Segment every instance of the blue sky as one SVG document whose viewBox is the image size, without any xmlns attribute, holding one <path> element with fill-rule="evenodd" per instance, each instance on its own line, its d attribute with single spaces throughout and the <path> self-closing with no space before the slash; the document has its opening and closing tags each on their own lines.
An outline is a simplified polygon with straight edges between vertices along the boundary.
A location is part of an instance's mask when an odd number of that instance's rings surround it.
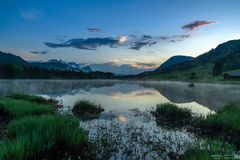
<svg viewBox="0 0 240 160">
<path fill-rule="evenodd" d="M 138 68 L 149 69 L 157 66 L 170 57 L 174 55 L 185 55 L 196 56 L 205 52 L 215 47 L 220 43 L 233 39 L 240 39 L 240 0 L 204 0 L 200 1 L 184 0 L 170 0 L 166 1 L 160 0 L 67 0 L 13 0 L 9 1 L 5 0 L 1 0 L 0 11 L 0 33 L 1 37 L 0 42 L 0 50 L 13 53 L 22 57 L 27 60 L 38 60 L 61 59 L 67 61 L 74 61 L 79 63 L 98 64 L 116 65 L 127 64 L 133 67 Z"/>
</svg>

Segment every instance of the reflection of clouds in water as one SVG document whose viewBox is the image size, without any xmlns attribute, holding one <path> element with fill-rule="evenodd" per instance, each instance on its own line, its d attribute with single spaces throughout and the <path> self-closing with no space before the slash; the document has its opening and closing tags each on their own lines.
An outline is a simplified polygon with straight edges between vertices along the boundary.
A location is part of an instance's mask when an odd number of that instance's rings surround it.
<svg viewBox="0 0 240 160">
<path fill-rule="evenodd" d="M 154 88 L 144 87 L 143 87 L 138 84 L 120 83 L 121 84 L 116 83 L 115 85 L 106 87 L 97 88 L 93 88 L 89 90 L 90 93 L 99 94 L 110 95 L 110 96 L 118 93 L 121 94 L 132 94 L 132 92 L 136 92 L 135 94 L 141 94 L 145 95 L 148 94 L 152 94 L 149 92 L 156 91 Z"/>
<path fill-rule="evenodd" d="M 21 93 L 37 95 L 46 95 L 52 98 L 64 99 L 71 104 L 70 101 L 74 101 L 80 98 L 95 99 L 99 102 L 103 102 L 104 104 L 118 108 L 130 108 L 155 106 L 158 103 L 170 102 L 177 103 L 188 103 L 195 102 L 201 105 L 211 107 L 209 108 L 217 110 L 226 104 L 231 102 L 240 103 L 240 85 L 220 84 L 195 84 L 195 87 L 188 87 L 189 83 L 177 82 L 162 82 L 152 81 L 148 82 L 144 81 L 140 82 L 130 81 L 108 80 L 0 80 L 0 95 L 7 95 L 13 93 Z"/>
<path fill-rule="evenodd" d="M 105 111 L 117 110 L 118 111 L 127 111 L 132 108 L 136 108 L 137 107 L 144 111 L 146 107 L 147 107 L 155 105 L 160 102 L 166 102 L 167 100 L 163 97 L 160 95 L 158 91 L 152 88 L 144 87 L 142 87 L 137 84 L 131 85 L 133 84 L 124 84 L 120 83 L 122 84 L 117 84 L 113 86 L 104 87 L 98 88 L 93 88 L 86 92 L 81 93 L 77 93 L 74 95 L 67 94 L 57 98 L 63 100 L 63 104 L 70 106 L 72 106 L 76 100 L 81 99 L 87 99 L 92 100 L 103 105 L 105 109 Z"/>
<path fill-rule="evenodd" d="M 81 94 L 89 95 L 89 92 L 85 90 L 81 89 L 73 89 L 72 91 L 68 93 L 68 95 L 72 95 Z"/>
<path fill-rule="evenodd" d="M 129 92 L 126 94 L 124 94 L 120 92 L 111 93 L 111 95 L 113 98 L 114 99 L 133 99 L 140 96 L 154 96 L 159 94 L 159 92 L 155 90 L 143 89 L 141 90 L 137 90 Z"/>
<path fill-rule="evenodd" d="M 124 115 L 120 115 L 119 114 L 118 119 L 121 123 L 125 123 L 126 121 L 126 117 Z"/>
</svg>

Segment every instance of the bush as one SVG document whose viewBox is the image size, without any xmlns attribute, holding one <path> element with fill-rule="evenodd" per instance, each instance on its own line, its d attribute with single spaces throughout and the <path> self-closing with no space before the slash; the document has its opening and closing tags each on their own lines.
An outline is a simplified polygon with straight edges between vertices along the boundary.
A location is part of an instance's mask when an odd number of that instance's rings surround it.
<svg viewBox="0 0 240 160">
<path fill-rule="evenodd" d="M 234 159 L 234 157 L 235 147 L 232 145 L 228 143 L 217 139 L 216 140 L 212 139 L 214 140 L 206 140 L 202 142 L 198 142 L 187 149 L 181 159 L 186 160 L 211 160 L 216 159 L 221 160 L 230 159 Z"/>
<path fill-rule="evenodd" d="M 38 96 L 29 95 L 25 94 L 19 94 L 15 93 L 8 96 L 8 97 L 13 99 L 22 100 L 28 101 L 33 103 L 44 104 L 57 106 L 61 106 L 57 103 L 59 102 L 53 99 L 48 99 Z"/>
<path fill-rule="evenodd" d="M 26 117 L 19 120 L 15 120 L 9 123 L 7 127 L 7 134 L 8 138 L 1 144 L 0 149 L 0 159 L 10 160 L 35 159 L 44 159 L 69 158 L 78 159 L 76 158 L 85 159 L 94 159 L 95 153 L 93 145 L 89 141 L 87 137 L 85 132 L 79 127 L 79 120 L 71 117 L 51 116 L 42 116 L 38 117 Z"/>
<path fill-rule="evenodd" d="M 169 79 L 177 79 L 178 77 L 179 76 L 171 75 L 170 74 Z"/>
<path fill-rule="evenodd" d="M 189 79 L 197 79 L 199 77 L 197 77 L 195 72 L 191 72 L 193 73 L 190 73 Z"/>
<path fill-rule="evenodd" d="M 72 110 L 72 111 L 74 114 L 75 115 L 82 119 L 91 119 L 98 118 L 100 116 L 101 112 L 105 111 L 104 110 L 103 107 L 99 104 L 97 104 L 88 100 L 80 100 L 76 102 L 75 102 L 74 106 Z"/>
<path fill-rule="evenodd" d="M 190 123 L 193 117 L 192 118 L 192 114 L 190 110 L 185 108 L 179 108 L 178 106 L 171 103 L 165 103 L 163 104 L 159 104 L 157 105 L 155 110 L 151 110 L 150 112 L 156 119 L 157 124 L 162 125 L 168 127 L 166 126 L 173 127 L 182 127 L 182 126 Z"/>
<path fill-rule="evenodd" d="M 51 105 L 44 105 L 33 103 L 23 100 L 16 100 L 8 98 L 2 98 L 4 99 L 0 99 L 0 110 L 1 116 L 8 115 L 14 118 L 18 118 L 26 116 L 35 115 L 50 114 L 54 114 L 54 113 L 56 110 L 56 108 Z"/>
</svg>

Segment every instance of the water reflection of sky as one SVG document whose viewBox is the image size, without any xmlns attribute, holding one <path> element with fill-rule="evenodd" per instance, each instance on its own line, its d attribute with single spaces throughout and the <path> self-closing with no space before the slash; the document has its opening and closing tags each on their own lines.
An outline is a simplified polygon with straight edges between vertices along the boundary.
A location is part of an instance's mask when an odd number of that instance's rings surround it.
<svg viewBox="0 0 240 160">
<path fill-rule="evenodd" d="M 160 103 L 171 102 L 183 107 L 190 107 L 195 112 L 209 112 L 208 107 L 212 110 L 218 110 L 226 104 L 234 102 L 235 103 L 240 103 L 240 85 L 222 84 L 195 84 L 195 87 L 188 87 L 189 83 L 177 82 L 168 82 L 146 81 L 142 82 L 130 81 L 108 80 L 0 80 L 0 95 L 7 95 L 13 93 L 21 93 L 37 95 L 42 95 L 53 98 L 56 98 L 62 101 L 64 105 L 72 106 L 76 100 L 84 98 L 85 99 L 89 99 L 101 104 L 105 107 L 106 111 L 129 112 L 129 110 L 137 108 L 142 111 L 148 107 L 152 107 Z"/>
<path fill-rule="evenodd" d="M 88 99 L 101 104 L 104 106 L 106 112 L 113 111 L 120 113 L 125 113 L 137 108 L 142 111 L 144 111 L 148 108 L 156 106 L 156 104 L 166 103 L 167 102 L 171 102 L 167 98 L 163 96 L 160 92 L 153 88 L 147 87 L 143 87 L 139 85 L 135 84 L 117 84 L 112 86 L 97 88 L 92 88 L 86 91 L 80 89 L 77 93 L 73 94 L 67 94 L 55 97 L 62 101 L 63 105 L 68 106 L 73 106 L 75 101 L 79 99 Z M 182 107 L 187 107 L 192 109 L 196 113 L 201 113 L 205 114 L 210 111 L 208 108 L 201 105 L 195 102 L 188 103 L 175 103 Z"/>
</svg>

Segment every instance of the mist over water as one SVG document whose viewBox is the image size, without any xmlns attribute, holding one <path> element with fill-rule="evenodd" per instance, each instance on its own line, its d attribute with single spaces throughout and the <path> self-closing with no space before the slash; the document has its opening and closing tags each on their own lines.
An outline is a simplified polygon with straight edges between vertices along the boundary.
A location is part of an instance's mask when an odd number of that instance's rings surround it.
<svg viewBox="0 0 240 160">
<path fill-rule="evenodd" d="M 201 111 L 205 112 L 207 107 L 211 110 L 217 110 L 229 103 L 240 103 L 240 86 L 231 84 L 197 84 L 193 87 L 188 87 L 189 83 L 179 82 L 171 82 L 163 81 L 159 82 L 153 81 L 131 81 L 109 80 L 0 80 L 0 95 L 3 96 L 13 93 L 21 93 L 44 96 L 58 99 L 62 101 L 63 105 L 68 106 L 72 106 L 77 99 L 89 99 L 102 104 L 105 108 L 106 111 L 115 110 L 123 112 L 133 109 L 145 110 L 148 107 L 152 107 L 160 103 L 170 102 L 178 104 L 181 106 L 190 106 L 195 112 Z"/>
</svg>

